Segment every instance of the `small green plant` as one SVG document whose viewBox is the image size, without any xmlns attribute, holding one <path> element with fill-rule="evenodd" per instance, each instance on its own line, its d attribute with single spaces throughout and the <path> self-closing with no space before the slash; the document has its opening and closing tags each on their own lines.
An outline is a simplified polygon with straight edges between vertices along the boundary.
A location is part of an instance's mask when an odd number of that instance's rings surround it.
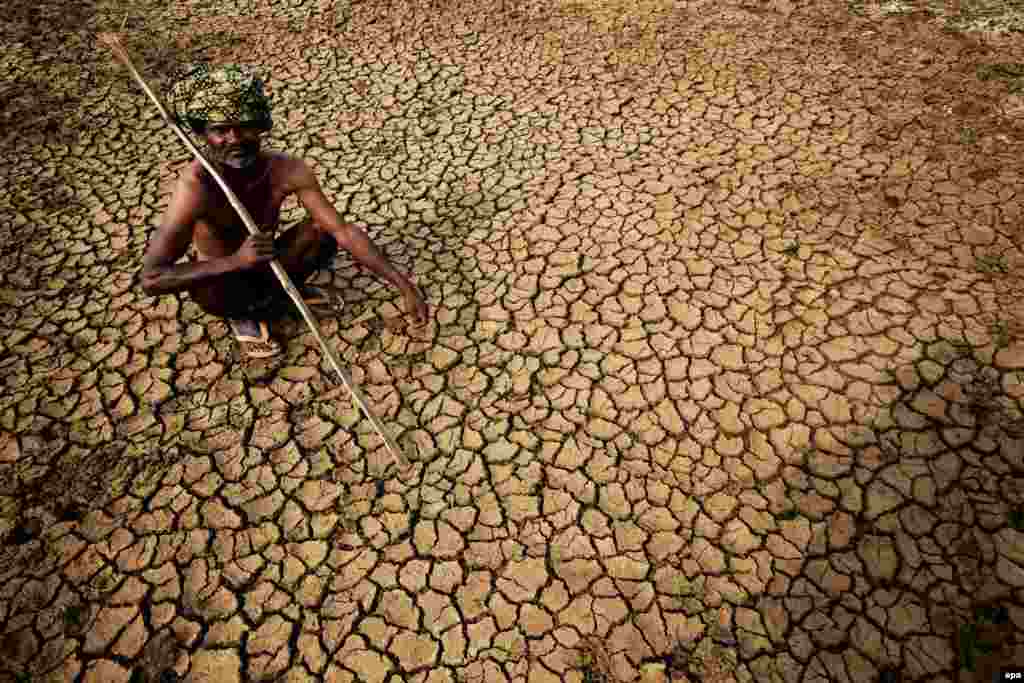
<svg viewBox="0 0 1024 683">
<path fill-rule="evenodd" d="M 94 582 L 94 586 L 97 591 L 101 593 L 108 591 L 114 584 L 114 580 L 107 569 L 95 576 Z"/>
<path fill-rule="evenodd" d="M 1006 607 L 997 605 L 986 605 L 976 609 L 973 622 L 961 625 L 958 634 L 958 650 L 960 667 L 970 672 L 974 672 L 979 656 L 991 654 L 1001 647 L 1002 642 L 994 642 L 986 636 L 985 632 L 999 639 L 998 630 L 994 631 L 990 627 L 998 627 L 1006 624 L 1010 618 Z"/>
<path fill-rule="evenodd" d="M 966 127 L 961 130 L 961 139 L 962 143 L 970 145 L 975 144 L 978 138 L 978 133 L 976 129 L 972 127 Z"/>
<path fill-rule="evenodd" d="M 689 672 L 689 663 L 690 653 L 686 648 L 686 644 L 683 638 L 677 634 L 674 640 L 672 648 L 665 657 L 666 670 L 665 672 L 672 680 L 686 676 Z"/>
<path fill-rule="evenodd" d="M 998 79 L 1006 82 L 1008 90 L 1012 93 L 1017 92 L 1024 88 L 1024 64 L 1014 63 L 998 63 L 994 64 L 986 64 L 978 66 L 976 72 L 978 78 L 984 81 Z"/>
<path fill-rule="evenodd" d="M 1008 522 L 1010 527 L 1018 531 L 1024 531 L 1024 505 L 1020 505 L 1010 511 L 1008 515 Z"/>
<path fill-rule="evenodd" d="M 994 345 L 998 348 L 1003 348 L 1009 345 L 1010 337 L 1009 328 L 1007 322 L 1000 320 L 992 324 L 990 328 Z"/>
<path fill-rule="evenodd" d="M 1003 274 L 1008 273 L 1008 266 L 1005 259 L 1002 255 L 985 255 L 976 257 L 976 270 L 983 273 L 992 274 L 998 273 Z"/>
<path fill-rule="evenodd" d="M 602 640 L 593 635 L 582 640 L 579 650 L 579 668 L 583 677 L 583 683 L 614 683 L 609 655 Z"/>
<path fill-rule="evenodd" d="M 777 518 L 781 521 L 788 521 L 796 519 L 800 515 L 796 508 L 789 508 L 778 513 Z"/>
<path fill-rule="evenodd" d="M 715 642 L 713 638 L 704 638 L 691 655 L 690 666 L 691 671 L 698 680 L 714 680 L 725 677 L 735 671 L 738 661 L 736 652 L 730 647 L 725 647 Z"/>
<path fill-rule="evenodd" d="M 782 249 L 781 252 L 788 256 L 794 256 L 799 253 L 800 245 L 799 241 L 788 242 Z"/>
<path fill-rule="evenodd" d="M 677 574 L 673 580 L 673 592 L 675 596 L 680 597 L 689 596 L 694 594 L 695 590 L 693 585 L 684 574 Z"/>
<path fill-rule="evenodd" d="M 63 609 L 62 618 L 66 629 L 72 630 L 76 630 L 82 627 L 84 619 L 84 610 L 82 606 L 78 605 L 69 605 Z"/>
<path fill-rule="evenodd" d="M 14 679 L 16 683 L 32 683 L 32 677 L 30 673 L 25 672 L 21 672 L 16 674 Z"/>
<path fill-rule="evenodd" d="M 975 670 L 976 662 L 979 655 L 991 654 L 995 649 L 989 642 L 980 640 L 977 623 L 961 625 L 959 632 L 958 646 L 960 667 L 970 672 Z"/>
</svg>

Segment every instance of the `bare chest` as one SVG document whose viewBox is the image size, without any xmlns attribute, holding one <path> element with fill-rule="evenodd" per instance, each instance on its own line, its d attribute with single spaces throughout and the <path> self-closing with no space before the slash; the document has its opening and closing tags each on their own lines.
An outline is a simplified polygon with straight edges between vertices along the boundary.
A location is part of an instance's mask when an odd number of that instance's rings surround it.
<svg viewBox="0 0 1024 683">
<path fill-rule="evenodd" d="M 202 215 L 196 222 L 193 239 L 200 252 L 209 257 L 225 256 L 237 250 L 250 234 L 244 223 L 219 187 L 209 187 L 206 207 Z M 258 227 L 265 232 L 275 232 L 279 224 L 281 207 L 289 192 L 285 183 L 269 171 L 266 177 L 249 184 L 232 183 L 231 187 Z"/>
</svg>

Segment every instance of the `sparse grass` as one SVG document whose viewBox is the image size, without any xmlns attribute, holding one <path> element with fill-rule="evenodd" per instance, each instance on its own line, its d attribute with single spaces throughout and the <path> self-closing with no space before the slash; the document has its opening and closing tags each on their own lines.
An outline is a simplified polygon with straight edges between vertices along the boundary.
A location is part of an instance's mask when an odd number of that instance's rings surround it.
<svg viewBox="0 0 1024 683">
<path fill-rule="evenodd" d="M 850 13 L 860 16 L 870 16 L 881 19 L 897 18 L 921 11 L 943 22 L 943 30 L 950 32 L 988 31 L 993 32 L 1024 32 L 1024 4 L 1017 0 L 966 0 L 953 4 L 949 3 L 944 0 L 928 0 L 922 8 L 921 3 L 911 0 L 850 0 L 847 4 Z"/>
<path fill-rule="evenodd" d="M 994 80 L 1000 80 L 1005 81 L 1009 92 L 1014 93 L 1024 90 L 1024 64 L 1014 63 L 996 63 L 992 64 L 986 64 L 978 66 L 976 72 L 978 78 L 983 81 Z"/>
<path fill-rule="evenodd" d="M 958 9 L 957 13 L 946 17 L 947 25 L 954 30 L 965 31 L 1019 32 L 1024 31 L 1024 4 L 1017 0 L 962 0 L 957 4 Z"/>
<path fill-rule="evenodd" d="M 713 642 L 712 638 L 704 638 L 695 650 L 690 659 L 690 670 L 694 675 L 696 679 L 712 683 L 731 678 L 732 674 L 738 663 L 737 655 L 731 648 L 727 648 Z"/>
<path fill-rule="evenodd" d="M 897 16 L 911 13 L 914 9 L 913 6 L 905 2 L 901 2 L 900 0 L 888 0 L 882 3 L 879 7 L 880 12 L 887 16 Z"/>
</svg>

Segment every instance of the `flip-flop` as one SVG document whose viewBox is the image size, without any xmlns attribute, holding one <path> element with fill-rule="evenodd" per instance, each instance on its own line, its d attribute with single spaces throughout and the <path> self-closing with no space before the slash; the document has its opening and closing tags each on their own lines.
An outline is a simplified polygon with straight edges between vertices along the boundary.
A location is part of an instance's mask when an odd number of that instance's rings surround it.
<svg viewBox="0 0 1024 683">
<path fill-rule="evenodd" d="M 302 297 L 305 304 L 310 307 L 325 307 L 336 308 L 339 300 L 329 292 L 317 287 L 306 285 L 300 285 L 298 289 Z"/>
<path fill-rule="evenodd" d="M 229 324 L 236 339 L 245 354 L 251 358 L 267 358 L 280 354 L 283 350 L 282 345 L 270 336 L 269 327 L 265 321 L 251 321 L 258 324 L 260 336 L 247 335 L 240 332 L 237 325 L 240 321 L 230 320 Z"/>
</svg>

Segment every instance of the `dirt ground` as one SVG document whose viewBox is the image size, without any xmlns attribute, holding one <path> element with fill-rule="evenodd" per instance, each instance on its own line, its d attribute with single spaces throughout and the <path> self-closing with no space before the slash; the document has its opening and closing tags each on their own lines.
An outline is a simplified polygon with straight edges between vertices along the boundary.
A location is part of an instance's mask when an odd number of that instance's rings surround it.
<svg viewBox="0 0 1024 683">
<path fill-rule="evenodd" d="M 628 1 L 351 2 L 186 0 L 174 3 L 17 1 L 0 23 L 4 80 L 0 84 L 0 369 L 0 681 L 337 681 L 371 683 L 699 681 L 988 681 L 999 666 L 1024 666 L 1024 49 L 1021 3 Z M 274 323 L 287 351 L 272 362 L 242 361 L 225 324 L 202 313 L 187 296 L 147 298 L 139 287 L 140 258 L 188 153 L 94 37 L 119 29 L 148 79 L 164 88 L 179 64 L 202 59 L 258 65 L 268 75 L 276 122 L 267 144 L 309 160 L 341 213 L 361 226 L 426 291 L 434 319 L 424 330 L 406 328 L 398 294 L 342 257 L 316 281 L 345 300 L 319 323 L 413 463 L 400 472 L 332 377 L 312 336 L 294 315 Z M 285 221 L 303 216 L 291 202 Z"/>
</svg>

